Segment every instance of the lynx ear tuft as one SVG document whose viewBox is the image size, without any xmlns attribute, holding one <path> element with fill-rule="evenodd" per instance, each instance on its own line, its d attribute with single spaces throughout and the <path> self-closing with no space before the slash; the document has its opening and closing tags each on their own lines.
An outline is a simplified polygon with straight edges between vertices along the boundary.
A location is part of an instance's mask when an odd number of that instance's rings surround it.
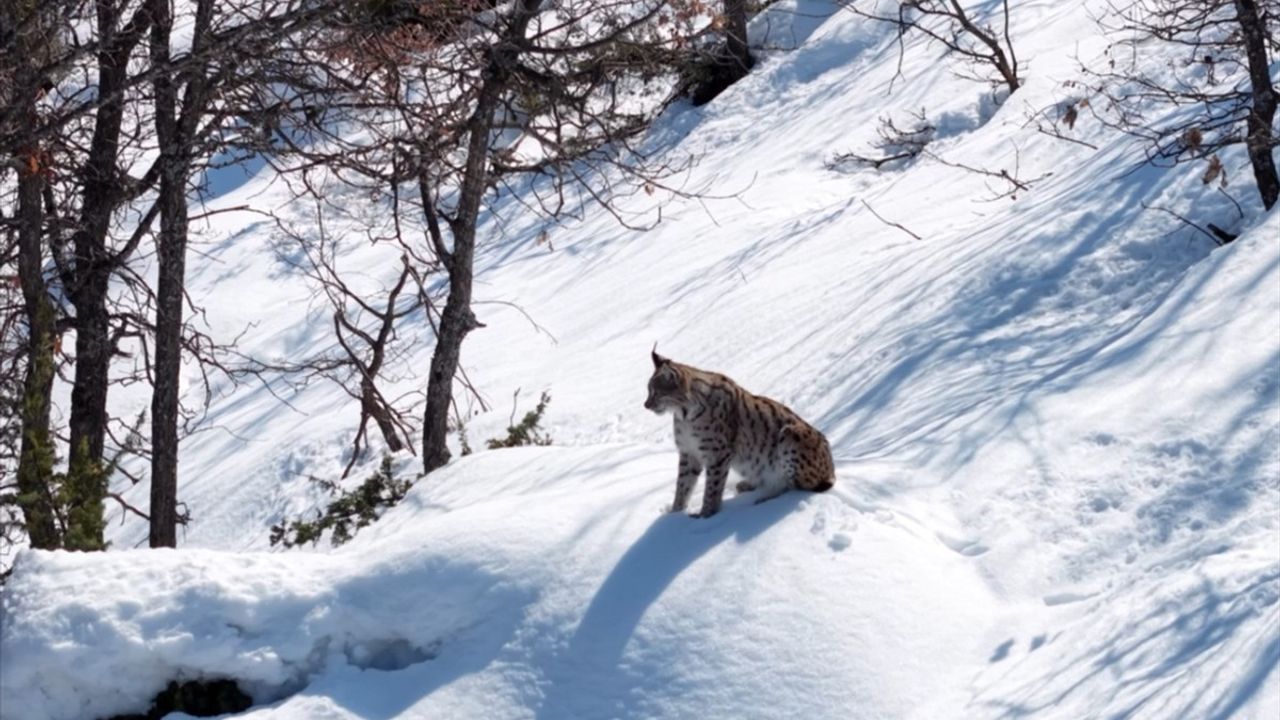
<svg viewBox="0 0 1280 720">
<path fill-rule="evenodd" d="M 666 363 L 669 363 L 669 359 L 662 357 L 656 353 L 656 341 L 651 352 L 651 356 L 655 369 Z"/>
</svg>

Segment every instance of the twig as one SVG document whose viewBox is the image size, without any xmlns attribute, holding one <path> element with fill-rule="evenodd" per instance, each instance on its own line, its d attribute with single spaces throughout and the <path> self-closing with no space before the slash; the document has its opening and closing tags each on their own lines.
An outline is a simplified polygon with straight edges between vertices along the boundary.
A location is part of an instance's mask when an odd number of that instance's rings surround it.
<svg viewBox="0 0 1280 720">
<path fill-rule="evenodd" d="M 1054 138 L 1081 145 L 1092 150 L 1098 150 L 1097 146 L 1088 142 L 1062 134 L 1056 127 L 1051 126 L 1051 129 L 1046 129 L 1043 125 L 1037 124 L 1037 131 Z"/>
<path fill-rule="evenodd" d="M 554 345 L 558 345 L 558 340 L 553 334 L 534 320 L 530 314 L 517 304 L 512 302 L 499 300 L 485 300 L 481 301 L 473 301 L 471 305 L 479 305 L 494 304 L 509 307 L 515 310 L 524 316 L 527 321 L 534 327 L 536 331 L 547 336 L 551 340 Z"/>
<path fill-rule="evenodd" d="M 1234 197 L 1223 188 L 1219 186 L 1218 191 L 1230 200 L 1237 211 L 1238 218 L 1242 220 L 1244 219 L 1244 213 L 1238 201 L 1236 201 Z"/>
<path fill-rule="evenodd" d="M 150 519 L 148 514 L 133 506 L 123 499 L 123 498 L 120 494 L 113 492 L 108 492 L 106 496 L 115 500 L 125 509 L 149 522 Z M 124 516 L 122 514 L 121 519 L 123 525 Z"/>
<path fill-rule="evenodd" d="M 515 414 L 517 413 L 518 405 L 518 396 L 521 388 L 517 388 L 513 394 L 513 408 L 509 420 L 509 426 L 515 426 Z"/>
<path fill-rule="evenodd" d="M 1211 239 L 1215 244 L 1220 246 L 1226 243 L 1220 237 L 1209 230 L 1191 221 L 1185 217 L 1169 209 L 1162 207 L 1149 205 L 1144 201 L 1140 204 L 1144 209 L 1160 211 L 1169 215 L 1180 221 L 1184 224 L 1195 229 Z"/>
<path fill-rule="evenodd" d="M 912 231 L 899 223 L 893 222 L 888 220 L 875 211 L 873 207 L 863 199 L 859 201 L 878 219 L 885 224 L 896 228 L 908 234 L 917 240 L 924 240 L 921 236 Z"/>
</svg>

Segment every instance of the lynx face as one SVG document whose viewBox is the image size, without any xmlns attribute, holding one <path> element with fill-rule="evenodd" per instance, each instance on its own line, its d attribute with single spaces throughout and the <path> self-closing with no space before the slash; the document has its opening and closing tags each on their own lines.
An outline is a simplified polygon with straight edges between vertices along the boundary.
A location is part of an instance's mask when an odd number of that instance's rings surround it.
<svg viewBox="0 0 1280 720">
<path fill-rule="evenodd" d="M 654 353 L 651 353 L 654 366 L 654 371 L 648 383 L 648 395 L 644 404 L 645 408 L 657 414 L 661 414 L 680 408 L 688 399 L 688 380 L 669 360 Z"/>
</svg>

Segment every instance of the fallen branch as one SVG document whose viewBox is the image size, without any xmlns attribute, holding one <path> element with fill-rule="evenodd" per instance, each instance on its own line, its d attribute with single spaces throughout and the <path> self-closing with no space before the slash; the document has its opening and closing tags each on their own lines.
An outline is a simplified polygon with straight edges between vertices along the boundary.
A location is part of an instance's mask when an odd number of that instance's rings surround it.
<svg viewBox="0 0 1280 720">
<path fill-rule="evenodd" d="M 1173 217 L 1189 227 L 1193 228 L 1212 240 L 1216 245 L 1221 246 L 1236 238 L 1235 236 L 1211 224 L 1208 229 L 1190 220 L 1176 212 L 1164 207 L 1149 205 L 1144 201 L 1141 204 L 1144 209 L 1162 212 Z"/>
<path fill-rule="evenodd" d="M 859 201 L 865 206 L 872 215 L 885 224 L 898 229 L 908 234 L 917 240 L 923 240 L 922 237 L 899 223 L 893 222 L 888 220 L 882 216 L 868 203 L 864 200 Z"/>
</svg>

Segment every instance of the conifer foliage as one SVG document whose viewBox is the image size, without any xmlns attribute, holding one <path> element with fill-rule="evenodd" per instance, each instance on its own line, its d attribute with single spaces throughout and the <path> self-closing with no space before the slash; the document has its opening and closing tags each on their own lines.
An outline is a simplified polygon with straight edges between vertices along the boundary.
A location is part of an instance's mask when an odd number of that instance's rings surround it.
<svg viewBox="0 0 1280 720">
<path fill-rule="evenodd" d="M 328 491 L 335 499 L 312 520 L 295 519 L 271 526 L 270 544 L 289 548 L 307 543 L 318 544 L 327 530 L 331 532 L 331 543 L 337 547 L 350 540 L 359 530 L 377 520 L 386 509 L 394 506 L 404 498 L 412 484 L 411 480 L 398 479 L 395 475 L 391 456 L 384 455 L 378 469 L 355 489 L 350 491 L 341 489 L 336 483 L 313 477 L 315 482 Z"/>
</svg>

